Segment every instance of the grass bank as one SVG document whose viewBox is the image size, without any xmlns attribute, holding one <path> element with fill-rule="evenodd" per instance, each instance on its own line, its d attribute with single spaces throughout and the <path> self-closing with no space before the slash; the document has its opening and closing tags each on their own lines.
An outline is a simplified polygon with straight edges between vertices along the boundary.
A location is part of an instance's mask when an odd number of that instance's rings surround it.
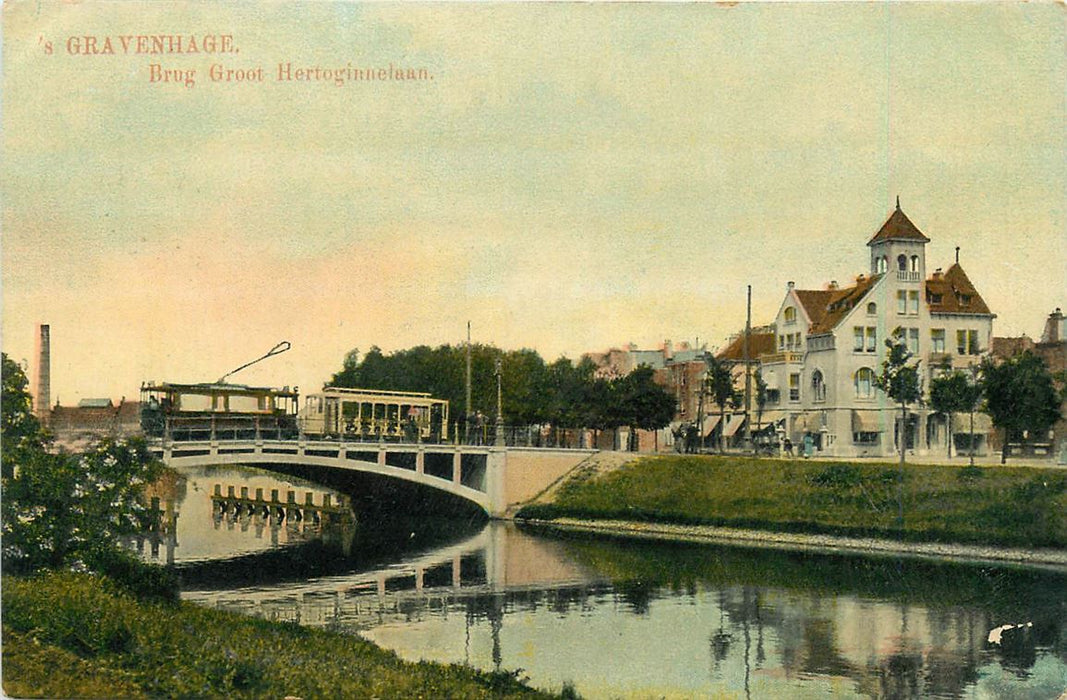
<svg viewBox="0 0 1067 700">
<path fill-rule="evenodd" d="M 2 584 L 3 630 L 3 684 L 6 695 L 18 697 L 343 697 L 448 698 L 553 697 L 528 688 L 509 673 L 485 673 L 463 666 L 404 662 L 393 654 L 355 636 L 260 620 L 183 603 L 145 602 L 125 593 L 105 578 L 86 574 L 57 573 L 31 578 L 5 577 Z"/>
<path fill-rule="evenodd" d="M 1067 470 L 1041 468 L 908 465 L 902 470 L 896 464 L 829 461 L 787 461 L 737 457 L 663 455 L 645 457 L 603 474 L 591 470 L 578 473 L 556 490 L 550 502 L 531 504 L 521 509 L 515 517 L 548 520 L 564 517 L 725 526 L 775 531 L 886 538 L 906 541 L 1067 548 Z"/>
</svg>

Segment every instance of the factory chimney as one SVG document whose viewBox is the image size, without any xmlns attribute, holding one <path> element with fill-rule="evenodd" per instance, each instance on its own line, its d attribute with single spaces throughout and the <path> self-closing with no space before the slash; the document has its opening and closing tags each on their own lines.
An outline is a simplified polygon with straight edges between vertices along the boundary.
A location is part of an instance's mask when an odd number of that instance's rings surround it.
<svg viewBox="0 0 1067 700">
<path fill-rule="evenodd" d="M 33 394 L 34 410 L 36 416 L 43 421 L 47 420 L 50 414 L 50 326 L 46 324 L 40 324 L 36 346 L 36 382 Z"/>
</svg>

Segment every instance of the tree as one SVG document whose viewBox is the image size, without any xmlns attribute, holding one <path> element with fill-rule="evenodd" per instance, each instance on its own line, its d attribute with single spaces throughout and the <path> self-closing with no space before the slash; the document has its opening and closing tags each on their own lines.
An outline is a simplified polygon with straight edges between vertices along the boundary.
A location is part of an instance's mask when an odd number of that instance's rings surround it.
<svg viewBox="0 0 1067 700">
<path fill-rule="evenodd" d="M 29 398 L 25 391 L 26 381 L 22 369 L 4 355 L 3 360 L 3 393 L 0 423 L 3 427 L 4 459 L 2 515 L 2 562 L 5 569 L 19 571 L 64 567 L 79 563 L 91 565 L 116 551 L 121 536 L 135 533 L 147 523 L 147 512 L 141 501 L 144 486 L 161 474 L 162 464 L 150 458 L 143 440 L 99 440 L 83 453 L 49 452 L 46 448 L 47 440 L 37 421 L 29 412 Z"/>
<path fill-rule="evenodd" d="M 43 449 L 48 440 L 47 436 L 37 418 L 33 413 L 31 397 L 27 388 L 28 382 L 22 369 L 4 353 L 0 353 L 2 360 L 2 395 L 0 401 L 2 408 L 2 418 L 0 418 L 0 441 L 3 447 L 0 457 L 2 461 L 2 476 L 7 479 L 14 475 L 16 467 L 34 453 Z"/>
<path fill-rule="evenodd" d="M 754 379 L 755 395 L 757 407 L 757 433 L 761 428 L 762 418 L 768 398 L 767 392 L 768 390 L 768 385 L 762 377 L 762 373 L 758 367 L 753 375 Z"/>
<path fill-rule="evenodd" d="M 876 378 L 875 384 L 886 393 L 901 409 L 900 427 L 898 433 L 898 439 L 900 454 L 900 467 L 904 467 L 907 438 L 907 407 L 911 404 L 920 402 L 922 395 L 922 389 L 919 371 L 920 361 L 910 362 L 912 355 L 908 350 L 898 329 L 893 338 L 886 340 L 887 356 L 882 366 L 882 372 Z"/>
<path fill-rule="evenodd" d="M 995 427 L 1004 431 L 1001 464 L 1006 463 L 1009 443 L 1012 439 L 1026 441 L 1033 435 L 1046 433 L 1060 417 L 1061 396 L 1054 384 L 1054 380 L 1044 360 L 1029 350 L 1002 362 L 996 362 L 991 357 L 984 360 L 980 368 L 980 385 L 986 401 L 986 408 Z"/>
<path fill-rule="evenodd" d="M 627 425 L 630 429 L 630 439 L 629 450 L 635 450 L 637 430 L 657 430 L 668 425 L 675 414 L 676 404 L 674 396 L 653 381 L 654 371 L 646 365 L 642 365 L 629 374 L 615 381 L 615 399 L 617 403 L 620 425 Z"/>
<path fill-rule="evenodd" d="M 974 450 L 973 439 L 973 413 L 977 409 L 981 396 L 981 388 L 965 373 L 959 370 L 936 377 L 931 381 L 930 394 L 931 404 L 935 411 L 945 414 L 947 419 L 947 456 L 951 459 L 953 434 L 952 425 L 952 413 L 971 413 L 971 427 L 969 439 L 970 455 L 973 465 Z"/>
<path fill-rule="evenodd" d="M 706 354 L 704 358 L 707 368 L 705 383 L 705 388 L 713 402 L 719 406 L 721 430 L 725 431 L 725 414 L 727 405 L 736 405 L 737 396 L 731 364 L 725 361 L 721 360 L 710 354 Z M 720 455 L 725 453 L 725 440 L 720 438 Z"/>
</svg>

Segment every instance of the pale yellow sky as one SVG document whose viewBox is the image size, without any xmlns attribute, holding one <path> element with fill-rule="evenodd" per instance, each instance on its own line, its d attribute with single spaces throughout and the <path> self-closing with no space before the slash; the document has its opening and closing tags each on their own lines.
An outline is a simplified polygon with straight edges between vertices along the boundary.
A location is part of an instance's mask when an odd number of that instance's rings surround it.
<svg viewBox="0 0 1067 700">
<path fill-rule="evenodd" d="M 1046 314 L 1067 302 L 1065 118 L 1065 9 L 1055 4 L 437 4 L 113 2 L 43 2 L 6 2 L 3 8 L 3 349 L 16 360 L 31 359 L 36 323 L 53 326 L 53 396 L 68 404 L 89 396 L 134 397 L 141 380 L 209 381 L 287 339 L 293 350 L 233 380 L 318 388 L 350 349 L 462 342 L 468 318 L 476 340 L 506 348 L 534 347 L 550 360 L 633 341 L 648 347 L 667 339 L 719 342 L 744 324 L 744 285 L 753 284 L 754 322 L 769 322 L 790 279 L 807 288 L 868 271 L 866 242 L 888 215 L 898 194 L 910 218 L 929 236 L 928 267 L 949 266 L 958 244 L 963 265 L 995 313 L 996 335 L 1039 334 Z M 124 52 L 121 36 L 140 35 L 231 35 L 238 53 L 147 55 Z M 432 79 L 419 81 L 277 81 L 279 62 L 296 68 L 423 68 Z M 263 83 L 215 84 L 211 65 L 263 70 Z M 194 85 L 151 83 L 152 63 L 167 71 L 195 71 Z M 114 54 L 85 55 L 86 37 L 111 38 Z"/>
</svg>

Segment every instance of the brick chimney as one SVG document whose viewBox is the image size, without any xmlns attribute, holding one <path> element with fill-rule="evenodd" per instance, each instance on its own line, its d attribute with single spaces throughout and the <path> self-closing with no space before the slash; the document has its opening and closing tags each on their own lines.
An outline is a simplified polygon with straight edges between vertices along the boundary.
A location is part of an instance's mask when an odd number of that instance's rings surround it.
<svg viewBox="0 0 1067 700">
<path fill-rule="evenodd" d="M 41 324 L 36 342 L 36 367 L 35 384 L 33 394 L 34 412 L 43 422 L 50 416 L 50 326 L 46 324 Z"/>
</svg>

